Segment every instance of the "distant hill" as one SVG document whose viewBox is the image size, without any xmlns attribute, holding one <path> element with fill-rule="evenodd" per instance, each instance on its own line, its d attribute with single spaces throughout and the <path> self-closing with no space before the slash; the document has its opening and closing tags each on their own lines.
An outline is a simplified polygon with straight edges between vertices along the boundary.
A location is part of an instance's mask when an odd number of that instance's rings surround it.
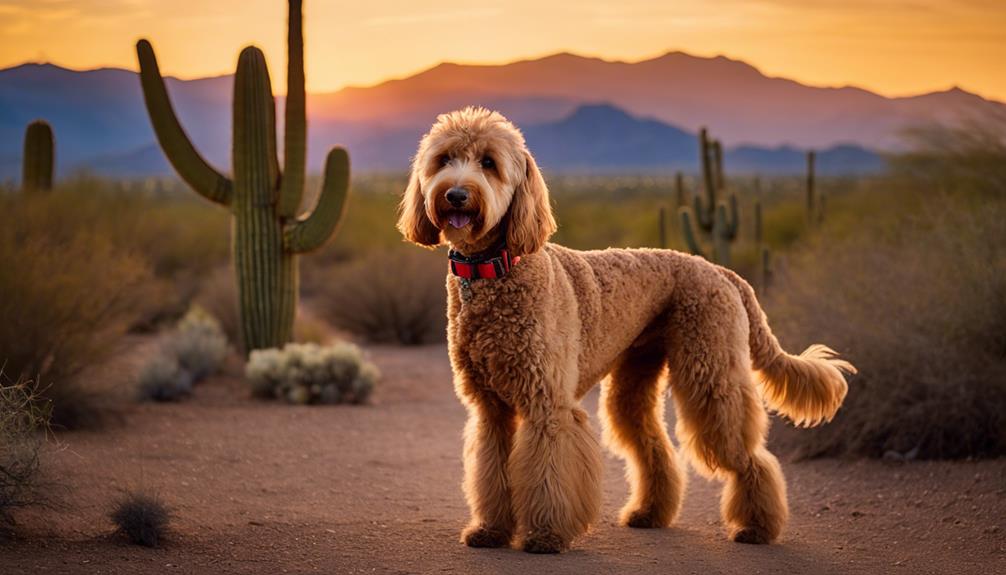
<svg viewBox="0 0 1006 575">
<path fill-rule="evenodd" d="M 889 98 L 855 87 L 828 88 L 807 86 L 788 79 L 768 77 L 749 64 L 724 57 L 705 58 L 672 51 L 657 58 L 632 63 L 588 58 L 566 53 L 501 65 L 476 65 L 442 64 L 410 77 L 363 88 L 349 88 L 313 97 L 314 114 L 334 119 L 379 120 L 385 124 L 407 125 L 464 102 L 483 103 L 492 99 L 537 97 L 551 101 L 551 116 L 542 109 L 536 121 L 557 120 L 572 110 L 563 103 L 608 102 L 634 115 L 656 119 L 692 132 L 706 125 L 730 145 L 825 147 L 847 142 L 871 148 L 889 148 L 897 144 L 899 131 L 909 125 L 1006 111 L 1006 105 L 958 89 L 904 98 Z"/>
<path fill-rule="evenodd" d="M 524 132 L 528 143 L 540 164 L 568 170 L 598 171 L 655 170 L 677 169 L 696 172 L 699 167 L 697 135 L 655 120 L 637 118 L 609 104 L 581 106 L 568 117 L 556 122 L 529 126 Z M 726 148 L 724 159 L 726 169 L 736 172 L 774 174 L 803 172 L 806 165 L 805 151 L 791 147 L 767 148 L 752 146 Z M 817 169 L 820 174 L 847 174 L 873 172 L 883 169 L 883 161 L 878 154 L 855 145 L 840 145 L 817 151 Z"/>
<path fill-rule="evenodd" d="M 335 143 L 348 146 L 358 169 L 406 169 L 419 139 L 439 113 L 474 103 L 500 110 L 523 128 L 535 153 L 546 168 L 563 170 L 693 169 L 698 164 L 694 132 L 704 124 L 726 144 L 729 169 L 766 172 L 801 171 L 803 148 L 818 148 L 823 172 L 873 170 L 881 163 L 872 151 L 895 148 L 898 130 L 913 124 L 987 114 L 1006 114 L 1006 106 L 957 89 L 906 98 L 888 98 L 857 88 L 814 88 L 784 79 L 767 77 L 748 64 L 722 57 L 702 58 L 676 52 L 637 63 L 612 62 L 566 54 L 494 66 L 442 64 L 410 77 L 363 88 L 347 88 L 334 93 L 309 95 L 309 167 L 319 170 L 326 150 Z M 0 179 L 17 178 L 24 125 L 38 117 L 47 118 L 56 130 L 58 168 L 63 172 L 82 167 L 120 176 L 171 173 L 157 148 L 135 73 L 119 69 L 75 71 L 48 64 L 27 64 L 0 71 Z M 185 81 L 168 78 L 168 88 L 185 128 L 209 161 L 225 171 L 229 168 L 232 76 Z"/>
</svg>

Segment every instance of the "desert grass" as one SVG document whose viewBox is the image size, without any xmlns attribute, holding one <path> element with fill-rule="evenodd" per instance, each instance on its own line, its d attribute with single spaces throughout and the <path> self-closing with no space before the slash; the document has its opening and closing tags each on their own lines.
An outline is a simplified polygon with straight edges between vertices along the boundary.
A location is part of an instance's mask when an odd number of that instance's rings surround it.
<svg viewBox="0 0 1006 575">
<path fill-rule="evenodd" d="M 446 257 L 444 253 L 397 249 L 373 255 L 367 258 L 336 266 L 327 274 L 316 289 L 315 306 L 322 317 L 338 328 L 352 333 L 364 341 L 408 345 L 416 345 L 444 340 L 446 329 L 446 300 L 444 287 L 447 270 Z"/>
<path fill-rule="evenodd" d="M 849 454 L 897 458 L 957 458 L 975 456 L 995 457 L 1006 453 L 1006 197 L 994 193 L 971 177 L 942 173 L 942 190 L 917 188 L 916 173 L 895 172 L 883 187 L 851 195 L 822 232 L 790 256 L 787 270 L 767 301 L 767 310 L 785 345 L 797 346 L 818 338 L 828 341 L 856 364 L 861 374 L 853 378 L 845 405 L 830 426 L 791 435 L 780 425 L 776 438 L 806 456 Z"/>
<path fill-rule="evenodd" d="M 0 369 L 0 529 L 8 529 L 14 525 L 14 513 L 17 509 L 44 504 L 49 502 L 40 481 L 40 451 L 42 447 L 48 422 L 49 414 L 47 403 L 40 400 L 36 385 L 32 381 L 22 377 L 14 381 L 7 379 Z"/>
<path fill-rule="evenodd" d="M 121 336 L 131 324 L 144 315 L 158 292 L 150 269 L 145 260 L 133 251 L 117 248 L 109 236 L 80 222 L 70 229 L 60 226 L 59 220 L 75 210 L 75 205 L 52 202 L 52 198 L 3 197 L 0 201 L 0 291 L 5 295 L 0 301 L 0 345 L 7 371 L 13 378 L 26 377 L 37 381 L 43 397 L 52 402 L 52 424 L 56 429 L 84 427 L 97 423 L 96 401 L 91 387 L 83 383 L 82 377 L 88 369 L 99 366 L 113 354 Z M 52 219 L 44 219 L 47 212 Z"/>
</svg>

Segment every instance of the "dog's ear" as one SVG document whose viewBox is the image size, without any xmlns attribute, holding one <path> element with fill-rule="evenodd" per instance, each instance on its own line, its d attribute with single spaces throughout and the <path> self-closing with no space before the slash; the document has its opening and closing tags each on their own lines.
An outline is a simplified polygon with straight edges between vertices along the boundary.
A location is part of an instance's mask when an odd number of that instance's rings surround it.
<svg viewBox="0 0 1006 575">
<path fill-rule="evenodd" d="M 525 177 L 515 190 L 510 209 L 510 219 L 507 231 L 507 246 L 513 256 L 518 256 L 534 253 L 541 249 L 557 228 L 551 209 L 547 187 L 532 155 L 525 151 L 526 165 Z"/>
<path fill-rule="evenodd" d="M 396 226 L 407 240 L 425 247 L 434 247 L 440 244 L 440 232 L 429 218 L 425 208 L 425 200 L 415 168 L 411 175 L 399 207 L 399 219 Z"/>
</svg>

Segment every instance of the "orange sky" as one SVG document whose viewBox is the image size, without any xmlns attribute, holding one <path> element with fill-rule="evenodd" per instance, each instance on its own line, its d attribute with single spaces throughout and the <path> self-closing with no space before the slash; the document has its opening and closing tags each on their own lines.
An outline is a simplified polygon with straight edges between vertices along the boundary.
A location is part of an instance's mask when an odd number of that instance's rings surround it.
<svg viewBox="0 0 1006 575">
<path fill-rule="evenodd" d="M 637 60 L 675 49 L 706 56 L 721 54 L 745 60 L 770 75 L 789 77 L 813 85 L 857 85 L 888 95 L 904 95 L 958 86 L 1006 102 L 1006 3 L 1002 0 L 725 0 L 593 2 L 589 0 L 528 1 L 426 2 L 391 0 L 305 0 L 308 88 L 316 93 L 408 75 L 442 61 L 495 63 L 565 51 L 613 59 Z M 153 40 L 164 73 L 190 78 L 232 72 L 240 47 L 253 42 L 266 50 L 275 82 L 282 84 L 285 72 L 285 1 L 275 0 L 0 0 L 0 68 L 28 61 L 49 61 L 75 69 L 105 66 L 135 68 L 134 41 L 141 36 Z"/>
</svg>

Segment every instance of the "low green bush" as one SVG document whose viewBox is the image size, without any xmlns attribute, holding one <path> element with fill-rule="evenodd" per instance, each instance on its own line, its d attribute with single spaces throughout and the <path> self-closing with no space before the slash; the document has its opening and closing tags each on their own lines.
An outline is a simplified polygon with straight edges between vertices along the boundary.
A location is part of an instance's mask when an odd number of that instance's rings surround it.
<svg viewBox="0 0 1006 575">
<path fill-rule="evenodd" d="M 301 344 L 291 343 L 280 349 L 253 350 L 246 365 L 245 374 L 251 385 L 254 395 L 265 398 L 272 397 L 284 400 L 293 404 L 310 404 L 363 403 L 367 401 L 379 376 L 379 372 L 373 364 L 364 360 L 358 347 L 348 343 L 340 343 L 324 347 L 311 343 Z"/>
<path fill-rule="evenodd" d="M 195 384 L 220 371 L 229 349 L 228 342 L 219 323 L 201 308 L 193 307 L 166 337 L 160 347 L 139 373 L 138 384 L 140 400 L 165 401 L 177 401 L 190 395 Z"/>
</svg>

